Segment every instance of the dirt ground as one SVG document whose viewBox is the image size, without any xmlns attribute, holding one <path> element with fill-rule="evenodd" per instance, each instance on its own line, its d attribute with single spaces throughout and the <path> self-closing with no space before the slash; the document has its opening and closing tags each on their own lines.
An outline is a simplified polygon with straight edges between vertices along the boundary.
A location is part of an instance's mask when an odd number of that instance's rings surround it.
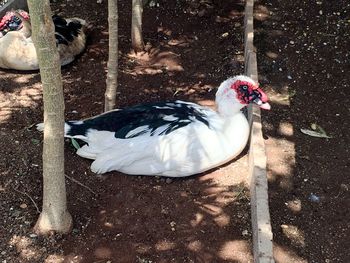
<svg viewBox="0 0 350 263">
<path fill-rule="evenodd" d="M 0 149 L 0 215 L 0 263 L 33 262 L 141 262 L 252 262 L 249 194 L 246 182 L 247 167 L 245 154 L 230 164 L 205 174 L 177 180 L 124 175 L 114 172 L 99 177 L 90 172 L 91 161 L 79 158 L 69 140 L 65 144 L 67 184 L 69 209 L 74 219 L 74 227 L 71 235 L 63 236 L 38 237 L 32 232 L 41 204 L 42 193 L 41 156 L 42 135 L 31 126 L 42 121 L 42 93 L 39 74 L 35 72 L 23 74 L 16 71 L 0 70 Z M 349 194 L 349 98 L 349 19 L 350 7 L 348 1 L 295 1 L 262 0 L 255 2 L 256 45 L 258 54 L 259 79 L 263 88 L 267 89 L 272 101 L 272 111 L 263 113 L 263 123 L 268 156 L 270 209 L 274 235 L 275 258 L 277 262 L 313 262 L 317 263 L 350 262 Z M 130 1 L 119 0 L 120 60 L 118 106 L 122 107 L 142 102 L 181 99 L 211 104 L 218 84 L 229 76 L 243 72 L 243 1 L 234 0 L 224 1 L 155 1 L 160 5 L 144 9 L 144 36 L 148 52 L 139 57 L 130 54 Z M 67 119 L 85 118 L 102 112 L 108 45 L 107 18 L 107 1 L 66 1 L 56 0 L 51 3 L 55 13 L 87 19 L 93 25 L 86 50 L 74 63 L 62 69 Z M 333 139 L 311 137 L 300 132 L 301 128 L 311 129 L 312 124 L 321 126 Z M 85 188 L 71 179 L 78 180 Z"/>
<path fill-rule="evenodd" d="M 230 164 L 205 174 L 184 179 L 171 179 L 125 175 L 115 172 L 98 177 L 90 171 L 91 161 L 78 157 L 68 139 L 65 145 L 65 169 L 67 176 L 68 205 L 74 221 L 74 227 L 71 235 L 62 236 L 38 237 L 32 232 L 42 201 L 42 174 L 41 166 L 42 136 L 32 125 L 42 121 L 42 91 L 39 74 L 35 72 L 23 74 L 16 71 L 0 71 L 1 82 L 0 121 L 1 142 L 0 183 L 1 212 L 0 241 L 0 262 L 143 262 L 252 262 L 249 192 L 247 188 L 247 159 L 245 153 Z M 130 54 L 131 1 L 119 1 L 120 66 L 117 105 L 122 107 L 144 102 L 181 99 L 212 105 L 216 86 L 228 77 L 243 72 L 243 18 L 244 2 L 235 0 L 207 2 L 183 1 L 156 1 L 157 6 L 144 8 L 144 36 L 147 52 L 137 56 Z M 107 1 L 60 1 L 52 1 L 52 10 L 67 17 L 74 16 L 86 19 L 92 26 L 86 50 L 74 63 L 62 68 L 67 119 L 78 119 L 100 114 L 103 109 L 108 43 L 107 20 Z"/>
<path fill-rule="evenodd" d="M 349 223 L 350 213 L 350 161 L 349 147 L 350 137 L 349 87 L 350 75 L 349 39 L 350 25 L 350 1 L 292 1 L 262 0 L 256 2 L 255 28 L 256 32 L 255 42 L 258 53 L 259 78 L 262 86 L 269 89 L 269 94 L 272 100 L 273 110 L 263 115 L 263 124 L 266 142 L 270 185 L 269 189 L 271 218 L 273 226 L 276 259 L 280 262 L 350 262 L 350 227 Z M 317 127 L 324 129 L 331 139 L 311 137 L 302 133 L 299 129 L 311 129 Z"/>
</svg>

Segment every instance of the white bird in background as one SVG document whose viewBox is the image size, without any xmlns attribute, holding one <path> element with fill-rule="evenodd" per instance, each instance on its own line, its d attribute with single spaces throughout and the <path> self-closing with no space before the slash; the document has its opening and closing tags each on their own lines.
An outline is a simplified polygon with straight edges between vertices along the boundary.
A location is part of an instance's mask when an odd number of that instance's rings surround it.
<svg viewBox="0 0 350 263">
<path fill-rule="evenodd" d="M 167 102 L 139 105 L 123 109 L 114 110 L 88 119 L 77 121 L 69 121 L 65 123 L 65 137 L 80 139 L 87 143 L 77 151 L 77 155 L 94 160 L 91 166 L 93 172 L 100 174 L 115 170 L 128 174 L 139 175 L 148 175 L 174 177 L 184 177 L 203 172 L 228 162 L 240 154 L 246 145 L 249 134 L 249 127 L 248 122 L 241 109 L 252 102 L 264 109 L 270 109 L 266 95 L 251 78 L 240 75 L 226 80 L 220 85 L 216 94 L 216 103 L 217 111 L 193 103 L 181 101 Z M 37 125 L 38 130 L 43 130 L 44 126 L 42 123 Z"/>
<path fill-rule="evenodd" d="M 0 22 L 0 68 L 23 70 L 35 70 L 39 69 L 38 61 L 36 51 L 31 36 L 31 27 L 28 13 L 22 10 L 13 11 L 7 12 Z M 65 19 L 59 16 L 55 15 L 52 17 L 55 27 L 56 44 L 60 57 L 60 62 L 62 66 L 71 63 L 75 58 L 79 54 L 84 50 L 86 43 L 86 21 L 79 18 L 73 18 Z"/>
</svg>

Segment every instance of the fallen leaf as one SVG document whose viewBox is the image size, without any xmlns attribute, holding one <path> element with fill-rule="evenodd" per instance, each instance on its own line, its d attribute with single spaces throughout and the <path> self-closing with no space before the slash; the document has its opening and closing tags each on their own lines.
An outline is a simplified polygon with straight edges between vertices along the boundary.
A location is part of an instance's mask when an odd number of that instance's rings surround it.
<svg viewBox="0 0 350 263">
<path fill-rule="evenodd" d="M 73 145 L 75 149 L 76 147 L 77 151 L 80 147 L 81 148 L 78 142 L 73 138 L 71 138 L 72 145 Z"/>
<path fill-rule="evenodd" d="M 306 129 L 300 129 L 300 131 L 304 134 L 314 137 L 325 138 L 333 138 L 329 136 L 326 133 L 318 132 L 312 130 Z"/>
</svg>

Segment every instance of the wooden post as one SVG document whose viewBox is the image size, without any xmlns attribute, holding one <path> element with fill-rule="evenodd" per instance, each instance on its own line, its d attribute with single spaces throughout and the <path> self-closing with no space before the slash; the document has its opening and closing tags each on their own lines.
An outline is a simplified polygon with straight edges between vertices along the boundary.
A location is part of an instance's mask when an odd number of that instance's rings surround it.
<svg viewBox="0 0 350 263">
<path fill-rule="evenodd" d="M 254 262 L 259 263 L 274 263 L 273 254 L 272 235 L 268 199 L 268 187 L 266 167 L 266 159 L 265 144 L 262 135 L 261 115 L 260 108 L 251 105 L 248 110 L 248 118 L 251 128 L 249 154 L 249 169 L 250 183 L 251 205 L 253 240 L 253 248 Z M 245 17 L 245 52 L 245 74 L 258 82 L 257 61 L 256 54 L 254 50 L 253 39 L 254 39 L 253 16 L 254 0 L 246 0 Z"/>
</svg>

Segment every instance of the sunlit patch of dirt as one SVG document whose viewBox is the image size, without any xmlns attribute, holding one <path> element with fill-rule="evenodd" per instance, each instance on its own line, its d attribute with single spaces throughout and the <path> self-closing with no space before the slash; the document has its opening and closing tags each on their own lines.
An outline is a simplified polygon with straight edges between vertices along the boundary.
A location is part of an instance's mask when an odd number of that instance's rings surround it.
<svg viewBox="0 0 350 263">
<path fill-rule="evenodd" d="M 149 52 L 145 52 L 133 53 L 129 54 L 129 58 L 134 59 L 134 63 L 137 65 L 128 73 L 135 76 L 145 74 L 151 74 L 149 75 L 159 74 L 167 72 L 181 71 L 185 70 L 181 64 L 180 56 L 171 51 L 161 51 L 158 49 L 153 49 Z"/>
</svg>

